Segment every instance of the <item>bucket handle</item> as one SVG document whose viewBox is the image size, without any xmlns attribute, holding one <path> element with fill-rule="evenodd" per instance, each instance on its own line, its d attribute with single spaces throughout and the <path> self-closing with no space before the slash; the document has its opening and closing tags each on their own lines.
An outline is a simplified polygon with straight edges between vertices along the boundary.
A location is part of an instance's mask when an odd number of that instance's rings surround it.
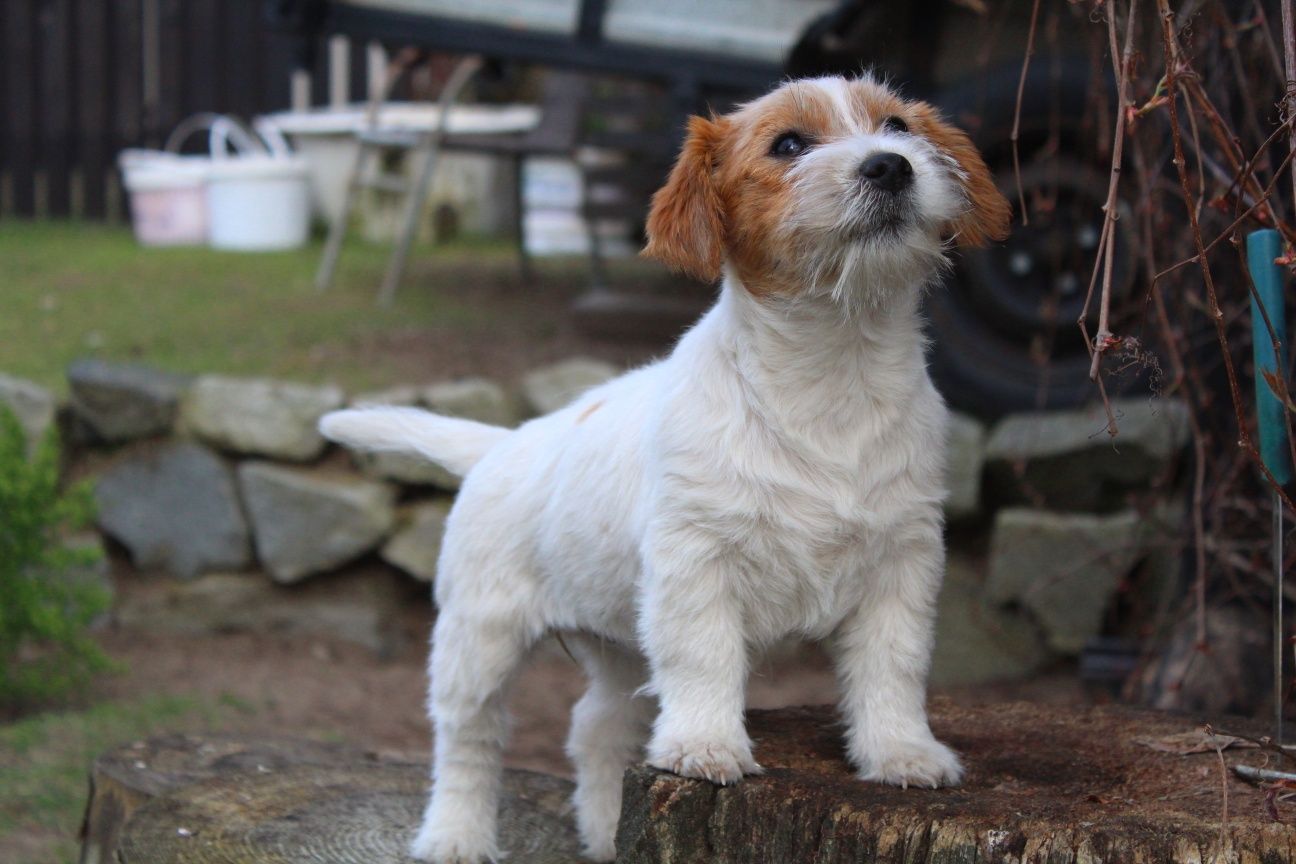
<svg viewBox="0 0 1296 864">
<path fill-rule="evenodd" d="M 264 143 L 270 154 L 276 158 L 289 159 L 293 154 L 292 149 L 279 126 L 268 117 L 259 117 L 254 122 L 254 130 Z"/>
<path fill-rule="evenodd" d="M 238 155 L 250 155 L 268 152 L 266 146 L 234 119 L 224 115 L 216 115 L 210 126 L 209 146 L 212 158 L 219 161 L 228 157 L 231 149 Z"/>
<path fill-rule="evenodd" d="M 268 149 L 233 118 L 214 112 L 200 112 L 187 117 L 176 126 L 165 142 L 164 150 L 177 155 L 185 141 L 194 134 L 205 130 L 209 130 L 208 145 L 211 157 L 217 159 L 225 158 L 231 148 L 238 154 L 264 153 Z"/>
<path fill-rule="evenodd" d="M 170 153 L 178 154 L 183 143 L 194 133 L 209 129 L 222 115 L 211 112 L 202 112 L 191 115 L 180 122 L 169 135 L 164 145 L 164 150 Z"/>
</svg>

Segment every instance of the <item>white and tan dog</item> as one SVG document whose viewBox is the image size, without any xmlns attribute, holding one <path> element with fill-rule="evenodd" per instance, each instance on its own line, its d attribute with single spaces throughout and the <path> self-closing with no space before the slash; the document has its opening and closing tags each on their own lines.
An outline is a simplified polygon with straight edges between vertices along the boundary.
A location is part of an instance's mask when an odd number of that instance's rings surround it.
<svg viewBox="0 0 1296 864">
<path fill-rule="evenodd" d="M 788 635 L 827 643 L 839 670 L 849 755 L 863 780 L 930 786 L 959 782 L 960 760 L 929 731 L 924 702 L 935 604 L 944 566 L 941 501 L 946 410 L 925 369 L 919 299 L 946 266 L 947 240 L 977 244 L 1004 237 L 1011 212 L 969 139 L 922 103 L 906 102 L 875 80 L 827 78 L 792 82 L 722 118 L 695 118 L 670 179 L 653 200 L 646 254 L 707 280 L 724 278 L 719 300 L 664 359 L 591 390 L 570 406 L 511 430 L 395 407 L 330 413 L 320 424 L 325 436 L 356 448 L 415 451 L 465 477 L 446 528 L 435 588 L 439 608 L 432 648 L 430 709 L 436 731 L 433 791 L 412 854 L 433 862 L 476 862 L 496 856 L 496 817 L 507 683 L 531 647 L 549 631 L 560 631 L 591 678 L 574 714 L 567 748 L 577 771 L 576 816 L 591 858 L 612 859 L 624 768 L 641 757 L 665 770 L 726 785 L 759 770 L 743 723 L 750 654 Z"/>
</svg>

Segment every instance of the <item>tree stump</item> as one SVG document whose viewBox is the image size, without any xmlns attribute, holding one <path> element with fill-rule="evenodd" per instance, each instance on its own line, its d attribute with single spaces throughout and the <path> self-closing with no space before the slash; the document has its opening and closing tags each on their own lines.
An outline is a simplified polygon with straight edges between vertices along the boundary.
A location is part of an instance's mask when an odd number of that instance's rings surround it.
<svg viewBox="0 0 1296 864">
<path fill-rule="evenodd" d="M 82 864 L 325 864 L 392 864 L 412 861 L 404 852 L 424 808 L 428 786 L 428 765 L 383 759 L 348 747 L 305 741 L 254 741 L 176 735 L 137 743 L 101 756 L 92 767 L 91 794 L 84 823 Z M 530 771 L 505 771 L 500 830 L 511 864 L 575 864 L 580 846 L 570 815 L 570 782 Z"/>
<path fill-rule="evenodd" d="M 724 789 L 639 766 L 628 771 L 618 840 L 619 864 L 828 864 L 832 862 L 1154 862 L 1288 862 L 1296 860 L 1296 829 L 1270 819 L 1265 791 L 1223 773 L 1215 750 L 1189 756 L 1180 752 L 1199 725 L 1188 718 L 1117 708 L 1075 710 L 1021 704 L 968 709 L 938 701 L 931 712 L 934 731 L 962 753 L 969 773 L 960 789 L 907 790 L 856 781 L 843 756 L 840 723 L 828 707 L 751 713 L 748 724 L 766 773 Z M 96 760 L 84 829 L 83 864 L 293 864 L 409 862 L 403 851 L 422 811 L 427 784 L 427 765 L 381 758 L 343 746 L 304 742 L 170 736 L 123 747 Z M 528 772 L 506 771 L 501 827 L 509 864 L 571 864 L 582 860 L 570 817 L 569 782 Z M 1229 748 L 1221 754 L 1227 763 L 1261 764 L 1265 757 L 1258 750 Z M 1227 730 L 1257 737 L 1268 731 L 1258 724 L 1229 720 Z"/>
<path fill-rule="evenodd" d="M 943 790 L 904 789 L 857 781 L 844 758 L 841 723 L 831 707 L 752 712 L 747 722 L 765 773 L 723 788 L 639 766 L 627 772 L 618 838 L 619 864 L 756 864 L 828 864 L 832 862 L 1076 862 L 1290 862 L 1296 859 L 1296 829 L 1266 815 L 1265 791 L 1223 773 L 1214 748 L 1195 755 L 1158 751 L 1154 746 L 1178 748 L 1202 726 L 1188 718 L 1119 708 L 1073 710 L 1022 704 L 965 709 L 939 702 L 932 710 L 933 731 L 962 754 L 968 772 L 963 787 Z M 1257 749 L 1229 749 L 1223 752 L 1226 762 L 1260 764 L 1265 758 Z M 1229 720 L 1229 731 L 1258 736 L 1268 732 L 1252 723 Z"/>
</svg>

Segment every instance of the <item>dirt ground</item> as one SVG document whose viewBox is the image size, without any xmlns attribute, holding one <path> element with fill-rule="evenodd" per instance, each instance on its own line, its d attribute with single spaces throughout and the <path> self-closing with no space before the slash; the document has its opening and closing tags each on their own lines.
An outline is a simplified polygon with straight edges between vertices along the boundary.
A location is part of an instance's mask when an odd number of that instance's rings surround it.
<svg viewBox="0 0 1296 864">
<path fill-rule="evenodd" d="M 139 628 L 109 627 L 99 639 L 109 654 L 124 665 L 126 672 L 100 683 L 98 696 L 111 699 L 129 699 L 146 695 L 173 694 L 243 706 L 247 710 L 230 712 L 228 731 L 341 739 L 377 751 L 422 754 L 430 748 L 430 731 L 424 708 L 426 644 L 433 617 L 430 601 L 413 598 L 394 625 L 403 632 L 397 649 L 385 658 L 352 643 L 324 638 L 285 637 L 259 633 L 230 633 L 196 636 L 151 633 Z M 566 775 L 569 771 L 563 750 L 568 714 L 585 686 L 582 672 L 555 642 L 541 644 L 514 685 L 512 704 L 514 729 L 507 759 L 510 765 Z M 834 691 L 833 674 L 819 658 L 791 659 L 757 671 L 752 680 L 751 702 L 756 708 L 831 701 Z M 119 593 L 134 590 L 128 579 L 119 583 Z"/>
<path fill-rule="evenodd" d="M 534 262 L 533 282 L 523 281 L 512 259 L 496 256 L 485 262 L 472 258 L 444 261 L 429 253 L 412 264 L 409 291 L 436 292 L 453 308 L 473 310 L 473 321 L 413 315 L 407 326 L 315 345 L 311 360 L 319 370 L 379 369 L 389 385 L 415 383 L 467 376 L 486 376 L 510 385 L 536 367 L 575 355 L 593 356 L 627 369 L 666 354 L 680 332 L 710 303 L 711 291 L 704 286 L 682 281 L 647 261 L 632 258 L 610 262 L 610 287 L 626 298 L 649 298 L 664 311 L 652 316 L 587 315 L 574 311 L 591 293 L 586 261 L 579 258 L 540 259 Z"/>
<path fill-rule="evenodd" d="M 223 731 L 281 735 L 303 735 L 343 741 L 384 752 L 424 757 L 430 747 L 430 731 L 425 712 L 427 638 L 433 618 L 431 603 L 412 585 L 409 601 L 393 624 L 402 634 L 394 651 L 383 658 L 366 648 L 335 639 L 290 637 L 259 633 L 226 633 L 197 636 L 152 633 L 140 628 L 109 627 L 100 634 L 101 644 L 127 671 L 99 682 L 96 697 L 124 700 L 156 694 L 190 695 L 205 701 L 241 705 L 246 710 L 229 712 Z M 570 772 L 563 748 L 570 709 L 584 689 L 584 677 L 576 665 L 553 641 L 542 644 L 515 683 L 512 696 L 513 734 L 506 758 L 507 764 L 567 776 Z M 821 653 L 808 647 L 769 658 L 754 670 L 749 687 L 749 708 L 766 708 L 835 702 L 837 693 L 833 672 Z M 968 706 L 1015 699 L 1078 706 L 1092 701 L 1070 673 L 1066 671 L 1024 682 L 949 689 L 936 693 Z M 141 588 L 136 577 L 118 578 L 119 596 Z"/>
</svg>

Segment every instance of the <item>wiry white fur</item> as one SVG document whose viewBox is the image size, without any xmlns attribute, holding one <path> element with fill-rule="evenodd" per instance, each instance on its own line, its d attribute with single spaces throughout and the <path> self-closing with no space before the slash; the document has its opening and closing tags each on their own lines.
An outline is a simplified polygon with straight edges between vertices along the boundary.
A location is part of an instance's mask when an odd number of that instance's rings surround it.
<svg viewBox="0 0 1296 864">
<path fill-rule="evenodd" d="M 889 301 L 888 291 L 910 289 L 915 274 L 923 273 L 932 280 L 948 266 L 940 230 L 967 207 L 957 179 L 959 166 L 925 139 L 911 135 L 882 132 L 863 132 L 815 147 L 798 160 L 790 174 L 798 200 L 797 215 L 782 227 L 785 234 L 800 244 L 811 246 L 819 253 L 810 257 L 817 265 L 807 276 L 808 290 L 828 295 L 851 316 L 859 305 L 875 306 Z M 897 237 L 861 238 L 856 233 L 867 227 L 874 198 L 859 182 L 858 167 L 870 155 L 889 151 L 905 157 L 914 170 L 914 198 L 923 204 L 912 215 L 913 221 Z M 844 104 L 840 79 L 827 79 L 837 85 L 828 89 Z"/>
<path fill-rule="evenodd" d="M 941 499 L 946 411 L 925 370 L 918 297 L 943 259 L 933 227 L 950 206 L 933 157 L 911 150 L 922 188 L 915 230 L 852 258 L 830 288 L 756 298 L 728 271 L 718 302 L 664 359 L 591 390 L 570 406 L 511 431 L 390 409 L 340 412 L 324 419 L 324 434 L 358 447 L 405 447 L 467 474 L 447 522 L 435 589 L 440 611 L 432 641 L 430 710 L 436 727 L 435 784 L 412 854 L 442 864 L 493 858 L 506 685 L 528 650 L 547 632 L 561 630 L 592 679 L 590 689 L 575 710 L 568 748 L 578 775 L 577 816 L 589 854 L 599 861 L 612 859 L 623 768 L 644 753 L 653 766 L 727 785 L 758 769 L 744 725 L 744 694 L 751 653 L 790 635 L 827 643 L 839 669 L 849 754 L 863 779 L 928 786 L 958 782 L 962 771 L 956 755 L 931 735 L 924 706 L 935 602 L 944 566 Z M 823 238 L 810 240 L 823 259 L 843 254 L 832 232 L 831 184 L 807 167 L 802 184 L 811 223 L 826 226 Z"/>
<path fill-rule="evenodd" d="M 374 451 L 412 451 L 440 464 L 451 472 L 463 476 L 480 460 L 483 455 L 508 434 L 509 430 L 473 421 L 436 415 L 415 408 L 386 406 L 330 413 L 319 423 L 320 433 L 329 439 L 350 447 Z"/>
</svg>

